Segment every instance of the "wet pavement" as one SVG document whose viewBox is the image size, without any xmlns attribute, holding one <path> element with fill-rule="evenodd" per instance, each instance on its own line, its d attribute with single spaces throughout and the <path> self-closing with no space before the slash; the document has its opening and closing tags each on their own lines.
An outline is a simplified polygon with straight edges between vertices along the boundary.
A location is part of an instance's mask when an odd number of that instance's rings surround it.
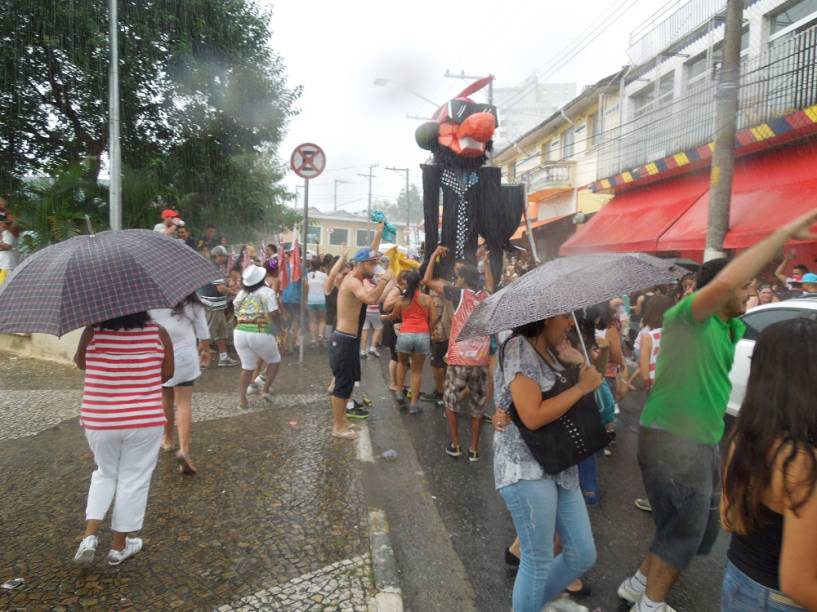
<svg viewBox="0 0 817 612">
<path fill-rule="evenodd" d="M 70 562 L 82 534 L 85 503 L 93 462 L 77 418 L 82 377 L 75 368 L 0 354 L 0 408 L 5 422 L 0 434 L 0 579 L 24 577 L 25 585 L 13 591 L 0 591 L 0 609 L 193 609 L 368 610 L 374 590 L 368 540 L 368 512 L 354 443 L 329 438 L 330 421 L 326 393 L 326 354 L 309 353 L 303 366 L 287 363 L 274 387 L 275 401 L 268 405 L 256 397 L 247 412 L 236 407 L 237 368 L 210 369 L 195 388 L 192 454 L 200 473 L 192 477 L 180 476 L 170 453 L 163 453 L 152 482 L 144 530 L 145 550 L 117 568 L 104 563 L 110 535 L 103 527 L 96 561 L 87 571 L 76 568 Z"/>
<path fill-rule="evenodd" d="M 452 599 L 457 601 L 459 610 L 509 611 L 515 573 L 504 564 L 504 550 L 514 539 L 513 523 L 501 498 L 495 490 L 492 469 L 492 427 L 483 425 L 479 463 L 469 463 L 466 458 L 452 459 L 445 454 L 447 426 L 441 410 L 424 401 L 421 415 L 409 415 L 392 404 L 377 412 L 369 422 L 375 455 L 389 448 L 399 448 L 402 454 L 389 468 L 389 478 L 380 478 L 381 494 L 394 534 L 395 554 L 401 566 L 405 604 L 408 610 L 451 610 Z M 615 594 L 621 580 L 635 571 L 649 545 L 653 526 L 650 515 L 633 507 L 633 499 L 645 496 L 636 460 L 637 422 L 645 397 L 637 392 L 624 399 L 617 438 L 611 457 L 598 457 L 601 503 L 589 509 L 599 561 L 586 578 L 592 595 L 578 601 L 593 611 L 622 612 L 630 610 Z M 723 532 L 710 556 L 696 559 L 670 594 L 669 603 L 680 612 L 713 612 L 719 609 L 721 583 L 728 537 Z M 469 419 L 460 417 L 460 437 L 464 449 L 470 439 Z M 430 376 L 424 376 L 425 389 L 431 391 Z"/>
<path fill-rule="evenodd" d="M 504 563 L 503 552 L 514 536 L 511 520 L 493 485 L 491 427 L 484 426 L 479 463 L 451 459 L 444 452 L 448 432 L 440 410 L 425 402 L 423 414 L 412 416 L 398 409 L 385 387 L 386 358 L 363 362 L 363 387 L 375 403 L 368 424 L 373 457 L 357 462 L 355 445 L 329 439 L 326 354 L 308 352 L 304 367 L 287 361 L 274 388 L 277 394 L 272 406 L 255 399 L 246 413 L 235 406 L 238 368 L 210 369 L 194 390 L 193 456 L 201 473 L 190 479 L 176 473 L 170 455 L 162 455 L 155 475 L 143 535 L 147 544 L 143 554 L 115 569 L 103 564 L 108 537 L 102 537 L 97 562 L 89 571 L 79 571 L 69 563 L 81 536 L 85 498 L 93 463 L 77 421 L 81 375 L 73 368 L 0 354 L 0 409 L 5 417 L 0 436 L 0 578 L 24 577 L 25 587 L 0 594 L 0 609 L 202 609 L 357 610 L 370 609 L 374 578 L 367 534 L 369 509 L 382 507 L 387 517 L 406 610 L 509 611 L 514 574 Z M 652 532 L 650 516 L 634 508 L 633 499 L 644 494 L 635 458 L 636 422 L 644 398 L 636 392 L 625 400 L 613 456 L 599 458 L 601 505 L 589 509 L 600 560 L 586 578 L 593 594 L 581 603 L 603 612 L 626 611 L 614 593 L 620 581 L 637 567 Z M 712 555 L 696 560 L 668 599 L 679 612 L 717 611 L 727 538 L 723 533 Z M 467 418 L 460 421 L 463 446 L 469 439 Z M 386 450 L 396 450 L 396 458 L 382 458 Z"/>
</svg>

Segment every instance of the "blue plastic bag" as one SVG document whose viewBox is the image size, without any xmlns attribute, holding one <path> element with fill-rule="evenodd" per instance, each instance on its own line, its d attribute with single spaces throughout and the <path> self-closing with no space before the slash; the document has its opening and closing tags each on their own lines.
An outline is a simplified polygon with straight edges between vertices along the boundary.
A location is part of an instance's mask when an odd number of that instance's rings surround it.
<svg viewBox="0 0 817 612">
<path fill-rule="evenodd" d="M 384 242 L 397 244 L 397 232 L 396 227 L 388 222 L 385 213 L 381 211 L 373 211 L 370 218 L 373 223 L 385 223 L 384 227 L 382 239 Z"/>
</svg>

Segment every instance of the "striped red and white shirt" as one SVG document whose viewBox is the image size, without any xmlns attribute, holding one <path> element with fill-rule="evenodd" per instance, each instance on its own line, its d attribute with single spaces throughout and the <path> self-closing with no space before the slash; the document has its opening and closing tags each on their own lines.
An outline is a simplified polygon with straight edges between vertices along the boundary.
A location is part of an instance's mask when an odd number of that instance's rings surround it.
<svg viewBox="0 0 817 612">
<path fill-rule="evenodd" d="M 96 329 L 86 349 L 86 369 L 80 421 L 86 429 L 132 429 L 165 425 L 166 420 L 162 406 L 162 387 L 161 372 L 165 350 L 159 334 L 159 326 L 152 322 L 141 329 L 115 331 Z"/>
</svg>

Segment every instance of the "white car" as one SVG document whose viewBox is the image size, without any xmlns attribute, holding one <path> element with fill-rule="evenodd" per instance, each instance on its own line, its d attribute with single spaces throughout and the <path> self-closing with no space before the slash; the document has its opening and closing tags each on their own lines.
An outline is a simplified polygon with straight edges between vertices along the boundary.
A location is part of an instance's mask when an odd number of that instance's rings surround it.
<svg viewBox="0 0 817 612">
<path fill-rule="evenodd" d="M 786 320 L 797 318 L 808 318 L 817 321 L 817 298 L 809 297 L 788 300 L 759 306 L 750 310 L 741 317 L 746 326 L 746 333 L 736 346 L 735 359 L 730 374 L 732 389 L 727 408 L 727 414 L 733 417 L 737 416 L 744 398 L 750 372 L 751 358 L 756 341 L 763 330 L 771 324 Z"/>
</svg>

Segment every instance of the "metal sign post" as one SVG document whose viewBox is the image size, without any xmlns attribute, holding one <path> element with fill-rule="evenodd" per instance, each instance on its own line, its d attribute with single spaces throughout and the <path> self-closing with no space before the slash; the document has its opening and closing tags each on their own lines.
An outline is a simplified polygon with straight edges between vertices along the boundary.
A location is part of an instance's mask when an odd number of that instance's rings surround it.
<svg viewBox="0 0 817 612">
<path fill-rule="evenodd" d="M 299 363 L 303 363 L 304 343 L 304 332 L 306 325 L 307 293 L 306 251 L 309 216 L 309 181 L 322 173 L 326 164 L 326 156 L 320 147 L 311 143 L 304 143 L 295 148 L 291 157 L 291 166 L 296 175 L 304 179 L 304 215 L 302 231 L 301 281 L 299 339 Z M 312 339 L 313 343 L 317 341 L 316 337 Z"/>
</svg>

